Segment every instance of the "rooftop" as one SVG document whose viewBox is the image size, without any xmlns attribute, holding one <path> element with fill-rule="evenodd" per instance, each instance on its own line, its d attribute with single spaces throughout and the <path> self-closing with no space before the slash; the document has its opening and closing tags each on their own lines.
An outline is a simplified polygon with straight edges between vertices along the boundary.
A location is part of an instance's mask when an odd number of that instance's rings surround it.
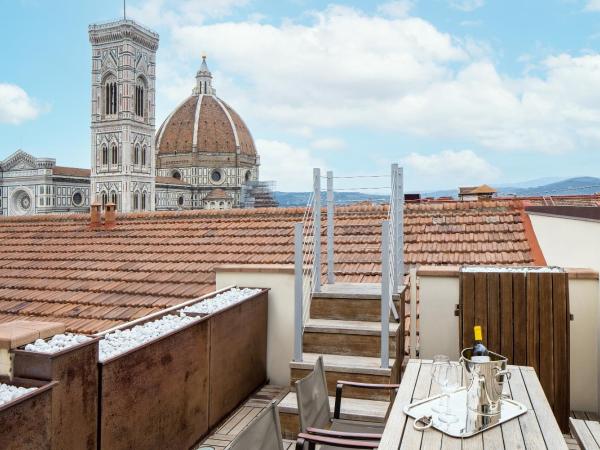
<svg viewBox="0 0 600 450">
<path fill-rule="evenodd" d="M 293 224 L 302 220 L 304 208 L 266 208 L 242 210 L 156 212 L 118 215 L 116 228 L 109 230 L 91 230 L 88 215 L 58 215 L 2 218 L 0 224 L 0 322 L 25 318 L 37 319 L 46 318 L 64 322 L 68 330 L 89 333 L 97 332 L 183 302 L 214 290 L 215 282 L 214 268 L 224 264 L 293 264 Z M 490 200 L 471 202 L 434 202 L 407 204 L 405 215 L 405 252 L 407 264 L 536 264 L 535 243 L 528 232 L 522 202 L 513 200 Z M 380 278 L 380 244 L 381 222 L 387 215 L 387 205 L 362 205 L 336 208 L 336 279 L 340 282 L 377 282 Z"/>
</svg>

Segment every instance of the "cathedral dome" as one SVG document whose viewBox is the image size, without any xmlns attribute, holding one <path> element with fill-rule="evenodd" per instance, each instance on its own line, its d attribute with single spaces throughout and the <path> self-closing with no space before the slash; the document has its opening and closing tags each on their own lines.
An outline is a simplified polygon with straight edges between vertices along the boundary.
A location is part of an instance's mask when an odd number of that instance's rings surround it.
<svg viewBox="0 0 600 450">
<path fill-rule="evenodd" d="M 212 76 L 203 57 L 202 65 L 196 76 L 197 82 L 192 94 L 168 116 L 157 132 L 156 143 L 156 149 L 157 155 L 164 155 L 195 152 L 214 153 L 235 153 L 239 150 L 239 154 L 256 157 L 257 153 L 252 136 L 246 125 L 238 113 L 226 103 L 216 96 L 216 92 L 212 85 Z"/>
</svg>

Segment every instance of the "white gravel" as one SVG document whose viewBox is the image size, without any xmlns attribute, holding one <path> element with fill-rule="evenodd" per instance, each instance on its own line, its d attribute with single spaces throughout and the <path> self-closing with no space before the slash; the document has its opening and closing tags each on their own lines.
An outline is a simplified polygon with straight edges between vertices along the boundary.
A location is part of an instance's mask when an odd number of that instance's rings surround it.
<svg viewBox="0 0 600 450">
<path fill-rule="evenodd" d="M 46 353 L 55 353 L 76 345 L 86 342 L 93 339 L 87 336 L 69 333 L 58 334 L 47 340 L 38 339 L 33 343 L 28 344 L 24 347 L 26 351 Z"/>
<path fill-rule="evenodd" d="M 106 334 L 99 342 L 99 360 L 102 362 L 108 359 L 131 350 L 168 333 L 184 326 L 195 320 L 200 319 L 197 317 L 191 317 L 181 313 L 178 315 L 167 315 L 159 319 L 140 325 L 135 326 L 131 329 L 119 330 Z"/>
<path fill-rule="evenodd" d="M 461 270 L 464 272 L 489 272 L 512 273 L 560 273 L 563 271 L 557 267 L 517 267 L 519 266 L 511 267 L 479 267 L 465 267 Z"/>
<path fill-rule="evenodd" d="M 189 312 L 210 314 L 242 301 L 260 292 L 262 289 L 255 289 L 245 288 L 241 289 L 237 288 L 232 288 L 213 297 L 203 300 L 200 302 L 186 307 L 181 310 L 184 312 Z"/>
<path fill-rule="evenodd" d="M 38 388 L 29 388 L 19 387 L 11 385 L 0 383 L 0 405 L 8 403 L 34 390 Z"/>
</svg>

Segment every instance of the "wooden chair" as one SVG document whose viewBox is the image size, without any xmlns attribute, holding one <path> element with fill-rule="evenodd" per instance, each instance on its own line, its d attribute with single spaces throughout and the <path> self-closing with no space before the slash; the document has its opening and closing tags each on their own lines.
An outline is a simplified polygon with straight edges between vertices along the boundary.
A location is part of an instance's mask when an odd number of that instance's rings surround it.
<svg viewBox="0 0 600 450">
<path fill-rule="evenodd" d="M 322 355 L 318 357 L 312 373 L 296 382 L 296 390 L 301 432 L 316 435 L 338 438 L 380 441 L 385 423 L 351 421 L 341 419 L 341 406 L 344 386 L 350 386 L 356 388 L 397 390 L 400 385 L 392 384 L 372 384 L 341 381 L 337 382 L 335 405 L 333 417 L 331 413 L 326 379 Z"/>
<path fill-rule="evenodd" d="M 259 413 L 257 417 L 235 438 L 229 446 L 227 450 L 284 450 L 279 417 L 279 411 L 274 400 L 269 406 Z M 311 435 L 307 433 L 300 433 L 296 445 L 296 449 L 301 450 L 307 449 L 314 450 L 317 444 L 320 450 L 339 448 L 358 449 L 376 449 L 379 442 L 345 440 L 329 436 L 323 436 Z"/>
<path fill-rule="evenodd" d="M 598 421 L 590 420 L 576 419 L 570 418 L 569 421 L 571 433 L 578 443 L 582 450 L 600 450 L 600 424 Z"/>
<path fill-rule="evenodd" d="M 570 403 L 569 386 L 569 337 L 570 323 L 568 281 L 568 274 L 564 272 L 460 272 L 460 302 L 459 306 L 460 322 L 460 348 L 471 347 L 473 340 L 473 326 L 477 324 L 483 327 L 484 341 L 489 349 L 507 357 L 510 364 L 532 366 L 536 372 L 559 425 L 564 433 L 568 432 Z"/>
</svg>

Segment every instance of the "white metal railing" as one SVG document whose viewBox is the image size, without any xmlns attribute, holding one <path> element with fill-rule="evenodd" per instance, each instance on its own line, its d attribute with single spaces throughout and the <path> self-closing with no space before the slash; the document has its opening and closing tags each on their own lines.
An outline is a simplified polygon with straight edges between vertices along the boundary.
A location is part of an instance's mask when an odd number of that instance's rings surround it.
<svg viewBox="0 0 600 450">
<path fill-rule="evenodd" d="M 308 199 L 302 221 L 295 224 L 294 232 L 295 276 L 295 300 L 294 361 L 302 361 L 302 342 L 304 326 L 310 315 L 310 304 L 313 292 L 319 292 L 321 284 L 321 204 L 320 169 L 313 169 L 314 188 Z"/>
<path fill-rule="evenodd" d="M 393 301 L 394 297 L 399 291 L 404 273 L 404 260 L 403 217 L 404 203 L 403 180 L 403 169 L 394 163 L 391 168 L 391 189 L 389 206 L 387 218 L 382 224 L 381 255 L 381 340 L 381 368 L 389 368 L 389 314 L 391 309 L 395 320 L 404 320 L 399 317 Z"/>
</svg>

